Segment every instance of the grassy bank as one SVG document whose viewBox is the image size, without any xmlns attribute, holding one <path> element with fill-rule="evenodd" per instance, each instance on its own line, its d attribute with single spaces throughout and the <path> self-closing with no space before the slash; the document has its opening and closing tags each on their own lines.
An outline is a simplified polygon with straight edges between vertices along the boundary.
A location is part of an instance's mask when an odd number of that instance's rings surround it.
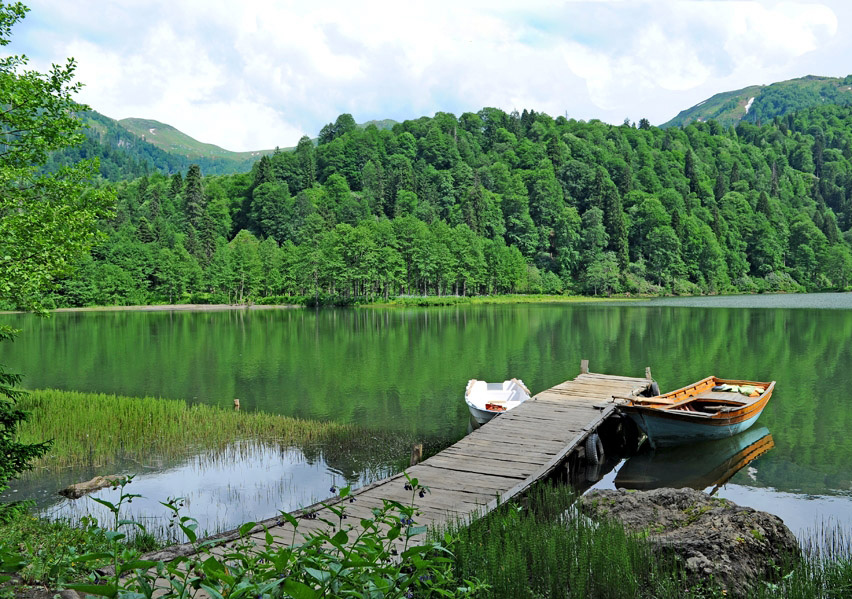
<svg viewBox="0 0 852 599">
<path fill-rule="evenodd" d="M 242 439 L 272 442 L 288 445 L 300 445 L 316 442 L 344 441 L 358 437 L 362 432 L 356 427 L 337 423 L 303 420 L 259 412 L 240 412 L 202 404 L 189 404 L 181 400 L 124 397 L 112 395 L 53 390 L 31 391 L 19 400 L 19 407 L 30 412 L 32 416 L 19 427 L 18 440 L 27 443 L 53 439 L 53 448 L 34 466 L 53 468 L 81 465 L 101 465 L 112 462 L 118 457 L 127 456 L 137 459 L 147 456 L 170 458 L 185 455 L 188 449 L 214 449 Z"/>
<path fill-rule="evenodd" d="M 654 550 L 640 538 L 626 532 L 619 524 L 608 522 L 593 522 L 571 511 L 575 496 L 571 489 L 544 484 L 535 488 L 525 500 L 507 504 L 466 528 L 456 531 L 459 540 L 454 544 L 455 566 L 459 580 L 476 575 L 491 586 L 483 597 L 529 599 L 549 597 L 617 599 L 650 598 L 658 599 L 703 598 L 721 598 L 727 595 L 709 581 L 701 585 L 687 585 L 675 559 Z M 827 526 L 823 531 L 824 540 L 819 551 L 806 550 L 804 559 L 787 567 L 780 567 L 777 580 L 756 581 L 749 597 L 764 599 L 783 597 L 793 599 L 852 596 L 852 535 Z"/>
</svg>

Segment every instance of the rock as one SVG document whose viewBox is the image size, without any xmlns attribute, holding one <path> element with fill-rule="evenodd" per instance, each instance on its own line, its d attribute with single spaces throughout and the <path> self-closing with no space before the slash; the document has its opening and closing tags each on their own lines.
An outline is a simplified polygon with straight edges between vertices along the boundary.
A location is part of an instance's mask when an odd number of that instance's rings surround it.
<svg viewBox="0 0 852 599">
<path fill-rule="evenodd" d="M 630 531 L 644 533 L 653 547 L 671 551 L 681 563 L 690 584 L 707 583 L 709 579 L 733 596 L 745 596 L 754 582 L 774 580 L 779 574 L 779 567 L 788 564 L 800 554 L 796 538 L 777 516 L 737 505 L 727 500 L 709 496 L 697 490 L 663 488 L 650 491 L 601 490 L 592 492 L 581 498 L 579 507 L 582 513 L 595 519 L 609 518 L 619 521 Z"/>
<path fill-rule="evenodd" d="M 105 476 L 98 476 L 88 481 L 75 484 L 59 491 L 59 494 L 71 499 L 77 499 L 89 493 L 112 485 L 117 482 L 122 480 L 124 477 L 120 475 L 109 475 Z"/>
</svg>

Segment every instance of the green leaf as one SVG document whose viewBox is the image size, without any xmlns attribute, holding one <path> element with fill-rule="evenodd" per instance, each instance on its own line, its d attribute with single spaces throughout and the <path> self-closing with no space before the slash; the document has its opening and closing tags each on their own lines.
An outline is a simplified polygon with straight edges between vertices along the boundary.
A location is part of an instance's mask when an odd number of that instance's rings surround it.
<svg viewBox="0 0 852 599">
<path fill-rule="evenodd" d="M 224 599 L 221 593 L 217 590 L 208 584 L 203 583 L 199 586 L 205 591 L 214 599 Z"/>
<path fill-rule="evenodd" d="M 154 567 L 158 564 L 158 560 L 136 560 L 128 562 L 122 564 L 119 569 L 119 574 L 130 571 L 139 569 L 140 570 L 146 570 Z"/>
<path fill-rule="evenodd" d="M 304 570 L 307 573 L 312 577 L 321 583 L 325 583 L 329 579 L 330 575 L 329 571 L 324 571 L 309 567 L 305 567 Z"/>
<path fill-rule="evenodd" d="M 98 553 L 89 553 L 78 557 L 76 561 L 85 562 L 102 559 L 113 559 L 113 554 L 106 552 L 100 552 Z"/>
<path fill-rule="evenodd" d="M 299 525 L 299 521 L 292 515 L 283 511 L 279 513 L 283 519 L 290 524 L 296 529 Z"/>
<path fill-rule="evenodd" d="M 401 556 L 403 559 L 407 558 L 427 552 L 432 549 L 430 546 L 413 546 L 404 551 Z"/>
<path fill-rule="evenodd" d="M 247 522 L 239 527 L 239 534 L 241 537 L 247 535 L 255 526 L 257 522 Z"/>
<path fill-rule="evenodd" d="M 301 582 L 291 579 L 286 579 L 283 584 L 283 589 L 295 599 L 318 599 L 320 596 L 320 592 L 312 588 Z"/>
<path fill-rule="evenodd" d="M 70 584 L 66 586 L 73 590 L 88 594 L 112 598 L 117 595 L 117 589 L 115 585 L 105 585 L 83 584 Z"/>
<path fill-rule="evenodd" d="M 345 530 L 340 530 L 332 537 L 331 542 L 336 545 L 343 545 L 348 542 L 349 536 Z"/>
<path fill-rule="evenodd" d="M 427 526 L 413 526 L 408 528 L 406 532 L 408 536 L 412 536 L 425 533 L 427 530 Z"/>
</svg>

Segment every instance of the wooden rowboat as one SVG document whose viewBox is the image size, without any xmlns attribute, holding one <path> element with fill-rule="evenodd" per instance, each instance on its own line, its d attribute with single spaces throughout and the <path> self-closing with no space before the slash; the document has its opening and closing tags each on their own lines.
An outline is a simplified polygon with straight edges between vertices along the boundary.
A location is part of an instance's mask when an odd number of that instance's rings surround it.
<svg viewBox="0 0 852 599">
<path fill-rule="evenodd" d="M 651 397 L 636 396 L 616 399 L 620 402 L 620 410 L 629 416 L 647 436 L 652 447 L 659 447 L 729 437 L 747 429 L 755 422 L 771 397 L 776 383 L 726 379 L 710 376 L 695 383 L 668 393 Z"/>
<path fill-rule="evenodd" d="M 465 401 L 474 420 L 479 424 L 483 424 L 489 421 L 495 416 L 514 408 L 530 398 L 530 392 L 521 380 L 512 378 L 501 383 L 489 383 L 480 380 L 472 379 L 468 382 L 465 392 Z"/>
</svg>

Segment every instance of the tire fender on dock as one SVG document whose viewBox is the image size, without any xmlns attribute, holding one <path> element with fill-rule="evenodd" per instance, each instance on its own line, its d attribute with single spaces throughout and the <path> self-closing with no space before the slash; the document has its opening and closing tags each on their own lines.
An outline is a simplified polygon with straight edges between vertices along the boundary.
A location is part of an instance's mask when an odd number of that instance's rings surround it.
<svg viewBox="0 0 852 599">
<path fill-rule="evenodd" d="M 589 434 L 585 442 L 585 456 L 588 463 L 598 465 L 602 463 L 604 458 L 604 450 L 602 441 L 597 433 L 594 432 Z"/>
</svg>

